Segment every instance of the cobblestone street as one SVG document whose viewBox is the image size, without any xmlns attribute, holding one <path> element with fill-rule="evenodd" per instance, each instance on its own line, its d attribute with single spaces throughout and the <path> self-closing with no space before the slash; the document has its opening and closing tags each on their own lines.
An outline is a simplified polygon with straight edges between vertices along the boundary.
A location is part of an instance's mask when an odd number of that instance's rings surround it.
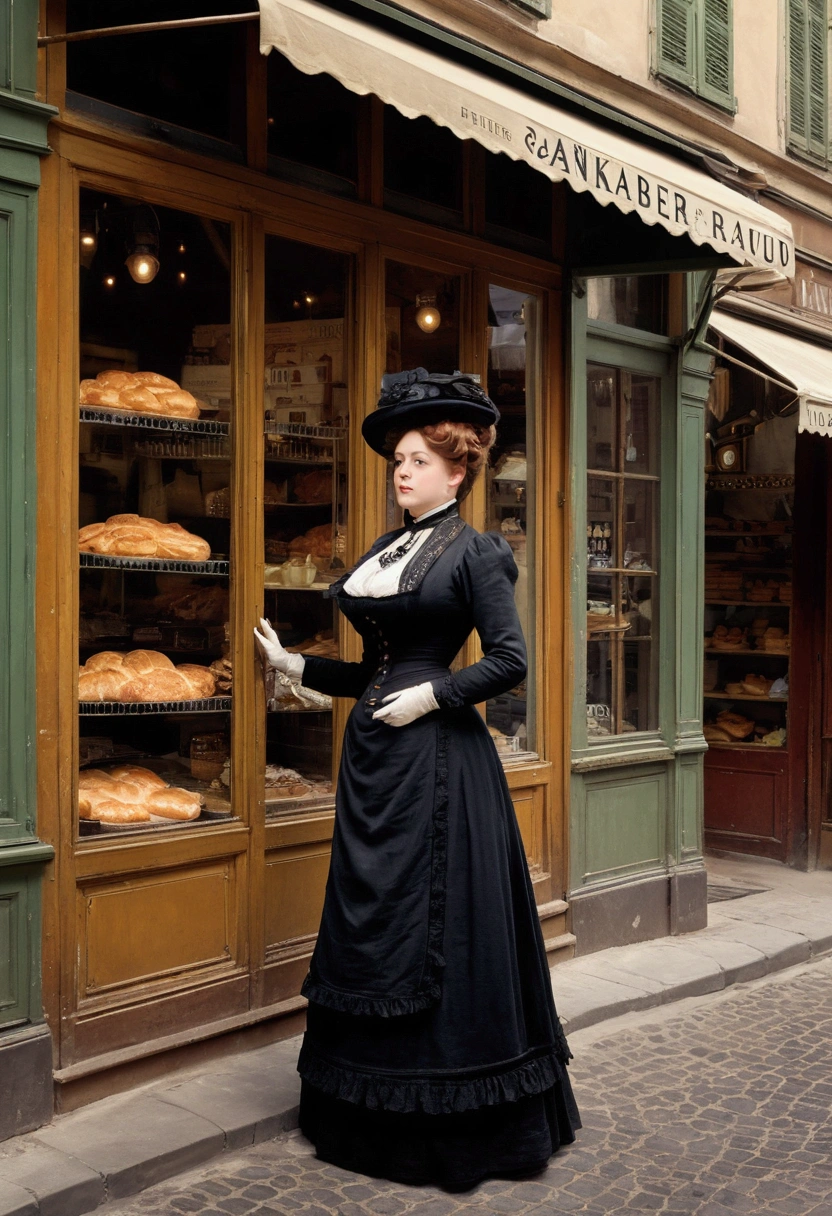
<svg viewBox="0 0 832 1216">
<path fill-rule="evenodd" d="M 605 1214 L 623 1212 L 695 1213 L 706 1216 L 746 1213 L 785 1216 L 832 1216 L 832 958 L 786 977 L 734 989 L 719 998 L 706 998 L 683 1013 L 644 1014 L 638 1023 L 576 1034 L 572 1077 L 585 1125 L 576 1144 L 558 1154 L 544 1173 L 520 1182 L 490 1181 L 460 1196 L 429 1187 L 411 1188 L 353 1175 L 316 1161 L 310 1146 L 297 1132 L 249 1149 L 106 1210 L 109 1216 L 154 1216 L 194 1213 L 204 1216 L 287 1214 L 300 1216 L 451 1216 L 478 1211 L 485 1216 L 555 1216 L 559 1213 Z"/>
</svg>

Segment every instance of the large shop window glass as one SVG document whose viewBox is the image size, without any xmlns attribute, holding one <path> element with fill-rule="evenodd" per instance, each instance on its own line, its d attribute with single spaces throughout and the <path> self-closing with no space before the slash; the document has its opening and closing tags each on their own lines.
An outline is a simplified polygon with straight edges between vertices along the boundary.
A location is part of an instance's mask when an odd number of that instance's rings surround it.
<svg viewBox="0 0 832 1216">
<path fill-rule="evenodd" d="M 587 383 L 587 619 L 587 731 L 589 741 L 658 729 L 658 614 L 660 407 L 660 378 L 589 363 Z"/>
<path fill-rule="evenodd" d="M 239 155 L 245 146 L 245 74 L 246 24 L 227 24 L 192 28 L 160 30 L 67 43 L 67 83 L 72 107 L 103 115 L 152 137 L 177 143 L 190 142 L 188 132 L 198 133 L 227 145 L 226 154 Z M 194 17 L 193 5 L 181 0 L 122 0 L 115 6 L 111 0 L 66 0 L 67 31 Z M 199 6 L 200 17 L 250 11 L 248 0 L 205 0 Z M 224 150 L 214 145 L 210 151 L 222 154 Z"/>
<path fill-rule="evenodd" d="M 267 58 L 267 111 L 269 170 L 279 176 L 306 181 L 323 189 L 346 195 L 354 195 L 358 168 L 358 131 L 359 97 L 327 74 L 309 75 L 299 70 L 283 56 L 274 51 Z"/>
<path fill-rule="evenodd" d="M 385 322 L 386 348 L 385 370 L 389 373 L 422 367 L 431 372 L 452 373 L 460 369 L 460 281 L 458 277 L 445 275 L 416 266 L 390 261 L 386 268 Z M 402 518 L 393 490 L 391 462 L 387 482 L 387 529 L 400 526 Z"/>
<path fill-rule="evenodd" d="M 229 326 L 232 243 L 229 225 L 134 199 L 81 190 L 80 271 L 79 670 L 79 822 L 81 835 L 174 830 L 230 818 L 232 809 L 229 765 L 232 693 L 229 623 L 231 465 L 229 447 L 233 413 Z"/>
<path fill-rule="evenodd" d="M 338 612 L 323 592 L 345 571 L 348 414 L 346 316 L 350 261 L 345 255 L 268 235 L 265 264 L 265 481 L 264 492 L 265 612 L 289 651 L 334 658 L 341 658 Z M 333 795 L 333 719 L 331 699 L 269 669 L 266 675 L 266 813 L 271 817 L 311 810 L 331 802 Z"/>
<path fill-rule="evenodd" d="M 486 719 L 500 754 L 507 760 L 519 759 L 535 749 L 532 687 L 534 676 L 534 507 L 535 475 L 533 409 L 538 333 L 539 299 L 501 286 L 489 286 L 488 392 L 500 410 L 501 419 L 487 474 L 487 529 L 500 532 L 512 549 L 518 569 L 515 599 L 528 650 L 528 675 L 521 684 L 487 703 Z"/>
</svg>

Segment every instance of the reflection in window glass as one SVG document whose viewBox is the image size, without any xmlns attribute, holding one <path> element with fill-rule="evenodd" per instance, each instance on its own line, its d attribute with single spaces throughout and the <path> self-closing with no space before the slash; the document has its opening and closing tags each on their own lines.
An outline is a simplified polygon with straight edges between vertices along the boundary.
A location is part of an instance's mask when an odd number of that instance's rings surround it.
<svg viewBox="0 0 832 1216">
<path fill-rule="evenodd" d="M 660 379 L 592 363 L 587 367 L 587 509 L 586 524 L 587 570 L 586 624 L 587 642 L 587 736 L 590 741 L 631 732 L 658 729 L 657 623 L 659 492 L 659 457 Z"/>
<path fill-rule="evenodd" d="M 529 653 L 528 676 L 519 686 L 487 703 L 486 719 L 503 759 L 513 759 L 535 750 L 533 701 L 534 659 L 534 484 L 533 409 L 535 389 L 535 348 L 538 337 L 538 300 L 502 286 L 492 285 L 489 290 L 490 319 L 489 334 L 488 392 L 502 414 L 487 476 L 487 528 L 501 533 L 513 551 L 518 570 L 515 598 Z"/>
<path fill-rule="evenodd" d="M 274 51 L 267 58 L 268 153 L 280 162 L 288 162 L 318 170 L 342 179 L 345 186 L 355 182 L 357 174 L 357 130 L 359 97 L 326 74 L 310 76 L 296 68 L 284 57 Z M 277 171 L 286 167 L 274 162 L 271 167 Z"/>
<path fill-rule="evenodd" d="M 662 275 L 633 275 L 629 276 L 594 277 L 587 280 L 588 319 L 626 326 L 662 335 L 667 334 L 667 277 Z"/>
<path fill-rule="evenodd" d="M 426 117 L 407 119 L 390 105 L 384 110 L 384 171 L 385 205 L 395 210 L 421 214 L 420 207 L 414 205 L 414 200 L 446 212 L 449 220 L 460 220 L 462 211 L 462 183 L 463 177 L 462 142 L 446 128 L 439 127 Z"/>
<path fill-rule="evenodd" d="M 265 267 L 265 436 L 264 509 L 265 611 L 289 651 L 335 658 L 340 657 L 339 618 L 323 591 L 345 570 L 348 421 L 347 395 L 346 304 L 350 265 L 346 255 L 267 235 Z M 331 803 L 333 787 L 332 699 L 299 686 L 270 669 L 266 676 L 266 809 L 268 815 L 295 814 Z"/>
<path fill-rule="evenodd" d="M 501 243 L 518 244 L 517 237 L 526 238 L 535 245 L 539 245 L 544 256 L 549 255 L 552 243 L 552 184 L 547 177 L 530 166 L 502 154 L 487 153 L 485 171 L 485 209 L 486 235 Z"/>
<path fill-rule="evenodd" d="M 245 24 L 236 24 L 156 31 L 67 43 L 67 89 L 119 108 L 244 147 L 245 141 Z M 176 3 L 153 0 L 121 0 L 115 7 L 111 0 L 67 0 L 67 31 L 193 17 L 193 6 L 180 0 Z M 199 7 L 201 17 L 250 11 L 248 0 L 205 0 Z M 159 138 L 176 137 L 157 125 L 147 132 Z"/>
</svg>

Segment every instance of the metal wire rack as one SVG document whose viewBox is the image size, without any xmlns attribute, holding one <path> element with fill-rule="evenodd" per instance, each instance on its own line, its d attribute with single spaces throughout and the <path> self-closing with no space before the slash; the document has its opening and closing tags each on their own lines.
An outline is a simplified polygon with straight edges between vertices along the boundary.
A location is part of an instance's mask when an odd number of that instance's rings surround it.
<svg viewBox="0 0 832 1216">
<path fill-rule="evenodd" d="M 80 410 L 80 422 L 98 423 L 161 432 L 198 435 L 228 436 L 230 427 L 230 423 L 210 420 L 189 419 L 154 415 L 141 414 L 93 408 L 81 405 Z"/>
<path fill-rule="evenodd" d="M 159 572 L 196 574 L 226 577 L 230 574 L 230 564 L 228 560 L 189 561 L 155 558 L 137 558 L 114 556 L 83 552 L 79 554 L 80 568 L 110 568 L 142 572 Z"/>
<path fill-rule="evenodd" d="M 155 701 L 147 702 L 132 702 L 80 701 L 78 709 L 81 716 L 137 716 L 157 714 L 186 714 L 227 712 L 231 710 L 232 700 L 230 696 L 222 697 L 214 697 L 210 698 L 164 702 Z"/>
<path fill-rule="evenodd" d="M 221 459 L 228 460 L 230 456 L 229 442 L 227 436 L 214 436 L 156 437 L 134 439 L 131 450 L 134 456 L 162 459 Z"/>
<path fill-rule="evenodd" d="M 314 439 L 345 439 L 348 433 L 346 428 L 321 425 L 315 425 L 300 423 L 265 421 L 264 431 L 265 435 L 309 438 Z"/>
</svg>

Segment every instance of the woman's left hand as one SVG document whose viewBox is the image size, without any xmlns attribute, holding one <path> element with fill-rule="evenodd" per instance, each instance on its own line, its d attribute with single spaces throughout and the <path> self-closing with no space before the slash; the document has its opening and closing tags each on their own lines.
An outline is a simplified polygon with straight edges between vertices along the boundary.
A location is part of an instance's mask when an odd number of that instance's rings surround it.
<svg viewBox="0 0 832 1216">
<path fill-rule="evenodd" d="M 373 719 L 382 721 L 391 726 L 402 727 L 439 707 L 430 682 L 425 683 L 390 694 L 383 699 L 382 708 L 372 714 Z"/>
</svg>

